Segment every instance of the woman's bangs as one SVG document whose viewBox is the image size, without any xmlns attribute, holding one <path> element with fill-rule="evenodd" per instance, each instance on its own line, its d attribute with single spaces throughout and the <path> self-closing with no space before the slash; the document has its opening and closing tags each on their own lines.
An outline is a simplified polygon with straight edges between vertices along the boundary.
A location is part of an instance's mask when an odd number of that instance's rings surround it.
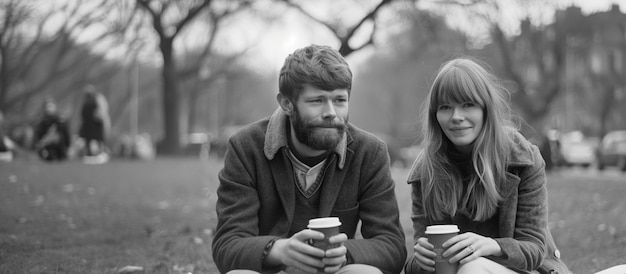
<svg viewBox="0 0 626 274">
<path fill-rule="evenodd" d="M 460 75 L 458 68 L 457 70 L 449 71 L 449 73 L 442 78 L 439 86 L 436 91 L 436 105 L 455 103 L 459 103 L 472 102 L 484 107 L 484 103 L 479 94 L 478 93 L 478 87 L 470 80 L 468 75 Z"/>
</svg>

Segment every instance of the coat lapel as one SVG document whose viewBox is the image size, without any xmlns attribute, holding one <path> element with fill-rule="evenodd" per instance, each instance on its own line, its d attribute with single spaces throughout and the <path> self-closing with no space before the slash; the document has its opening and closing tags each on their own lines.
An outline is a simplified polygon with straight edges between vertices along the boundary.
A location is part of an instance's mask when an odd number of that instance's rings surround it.
<svg viewBox="0 0 626 274">
<path fill-rule="evenodd" d="M 501 203 L 499 207 L 499 218 L 500 236 L 505 237 L 512 237 L 514 232 L 514 227 L 511 225 L 515 223 L 516 214 L 517 210 L 517 190 L 520 182 L 520 178 L 512 173 L 508 172 L 506 174 L 507 178 L 505 183 L 500 185 L 500 190 L 499 190 L 502 195 L 502 199 Z"/>
<path fill-rule="evenodd" d="M 291 226 L 295 212 L 295 184 L 293 181 L 293 172 L 291 164 L 285 154 L 283 157 L 277 157 L 270 161 L 270 168 L 274 179 L 274 183 L 288 220 L 288 227 Z M 285 153 L 282 149 L 279 153 Z"/>
<path fill-rule="evenodd" d="M 348 147 L 353 141 L 353 139 L 349 129 L 344 136 L 345 143 L 344 154 L 333 153 L 325 169 L 324 181 L 322 185 L 320 201 L 320 208 L 318 212 L 319 216 L 330 216 L 337 200 L 345 178 L 347 175 L 348 169 L 344 168 L 346 163 L 350 162 L 355 153 Z M 350 171 L 354 173 L 354 170 Z"/>
<path fill-rule="evenodd" d="M 324 180 L 321 188 L 320 205 L 318 213 L 320 217 L 326 217 L 330 215 L 337 199 L 345 176 L 345 170 L 333 168 L 336 164 L 337 158 L 334 153 L 324 168 Z"/>
</svg>

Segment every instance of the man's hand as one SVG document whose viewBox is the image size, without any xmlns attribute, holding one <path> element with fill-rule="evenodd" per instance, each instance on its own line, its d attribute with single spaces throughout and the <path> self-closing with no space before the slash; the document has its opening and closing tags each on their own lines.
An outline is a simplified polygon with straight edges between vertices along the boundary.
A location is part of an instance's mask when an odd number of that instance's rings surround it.
<svg viewBox="0 0 626 274">
<path fill-rule="evenodd" d="M 348 238 L 344 232 L 329 238 L 329 243 L 339 245 L 338 247 L 331 249 L 326 250 L 324 257 L 321 261 L 325 264 L 324 271 L 326 273 L 334 273 L 338 271 L 342 267 L 346 264 L 347 260 L 346 256 L 347 252 L 347 248 L 343 244 Z"/>
<path fill-rule="evenodd" d="M 417 242 L 413 249 L 414 249 L 414 255 L 417 259 L 417 263 L 420 267 L 420 268 L 430 272 L 434 272 L 436 270 L 434 269 L 436 253 L 433 251 L 434 247 L 433 245 L 429 243 L 428 239 L 424 237 L 420 237 Z"/>
<path fill-rule="evenodd" d="M 324 234 L 320 232 L 306 229 L 294 234 L 290 239 L 280 239 L 275 242 L 266 259 L 266 263 L 270 265 L 284 265 L 288 267 L 294 267 L 309 273 L 315 273 L 319 269 L 324 267 L 323 257 L 325 257 L 325 251 L 307 244 L 310 239 L 319 240 L 324 240 Z M 337 256 L 333 252 L 331 255 Z M 341 251 L 335 251 L 338 253 Z"/>
</svg>

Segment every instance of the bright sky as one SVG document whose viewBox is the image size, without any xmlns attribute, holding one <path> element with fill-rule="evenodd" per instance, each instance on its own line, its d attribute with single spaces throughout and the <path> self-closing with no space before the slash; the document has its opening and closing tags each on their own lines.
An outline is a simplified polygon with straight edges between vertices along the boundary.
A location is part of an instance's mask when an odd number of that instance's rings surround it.
<svg viewBox="0 0 626 274">
<path fill-rule="evenodd" d="M 542 25 L 551 23 L 554 19 L 554 10 L 549 7 L 556 2 L 559 8 L 564 9 L 573 5 L 581 7 L 583 14 L 587 14 L 609 10 L 613 3 L 625 2 L 626 0 L 558 0 L 550 2 L 554 0 L 497 0 L 487 1 L 489 9 L 479 4 L 469 8 L 452 5 L 445 6 L 441 4 L 442 0 L 422 0 L 417 3 L 421 9 L 428 10 L 446 17 L 449 25 L 466 33 L 471 37 L 474 38 L 473 42 L 478 43 L 474 46 L 479 46 L 486 41 L 490 40 L 489 25 L 486 21 L 479 18 L 475 14 L 485 15 L 498 21 L 500 26 L 507 35 L 516 35 L 519 31 L 519 21 L 530 17 L 532 24 Z M 499 7 L 499 12 L 494 12 L 491 2 L 497 3 Z M 626 11 L 626 3 L 621 4 L 622 11 Z"/>
<path fill-rule="evenodd" d="M 312 43 L 325 44 L 338 47 L 338 41 L 328 30 L 314 23 L 307 18 L 303 18 L 297 11 L 291 10 L 281 10 L 283 17 L 275 21 L 268 25 L 262 24 L 256 24 L 252 26 L 249 24 L 244 24 L 235 31 L 229 31 L 228 36 L 223 38 L 230 39 L 232 43 L 239 44 L 254 44 L 254 51 L 250 52 L 254 56 L 259 58 L 249 58 L 253 60 L 251 66 L 264 69 L 273 68 L 271 72 L 275 72 L 279 70 L 285 57 L 296 49 L 303 47 Z M 573 4 L 581 7 L 585 14 L 601 11 L 605 11 L 610 9 L 612 4 L 620 4 L 622 12 L 626 13 L 626 0 L 561 0 L 562 7 L 566 7 Z M 349 56 L 348 60 L 352 65 L 359 62 L 361 58 L 356 54 Z M 503 3 L 504 14 L 511 14 L 516 12 L 512 9 L 506 10 L 507 5 Z M 544 20 L 552 20 L 553 13 L 542 11 L 546 13 Z M 432 2 L 440 0 L 421 0 L 421 3 Z M 519 24 L 511 23 L 512 28 L 519 26 Z M 497 0 L 505 3 L 512 0 Z M 248 43 L 240 43 L 247 38 Z"/>
<path fill-rule="evenodd" d="M 252 49 L 247 53 L 250 58 L 252 67 L 262 69 L 272 73 L 278 71 L 281 67 L 285 58 L 291 53 L 297 49 L 312 44 L 323 44 L 332 46 L 338 49 L 339 43 L 330 31 L 309 19 L 304 17 L 301 13 L 293 9 L 289 9 L 282 7 L 277 7 L 276 13 L 281 14 L 275 20 L 269 23 L 253 19 L 243 20 L 247 22 L 238 21 L 227 33 L 222 33 L 220 40 L 225 41 L 221 49 L 228 51 L 232 51 L 236 52 L 242 48 L 253 46 Z M 358 7 L 355 7 L 350 13 L 354 14 Z M 320 10 L 315 10 L 317 17 Z M 319 9 L 319 5 L 314 7 Z M 216 45 L 219 50 L 221 48 Z"/>
<path fill-rule="evenodd" d="M 297 49 L 313 43 L 322 44 L 338 47 L 338 41 L 328 30 L 304 17 L 298 12 L 292 9 L 281 8 L 272 6 L 272 11 L 280 16 L 270 23 L 252 19 L 255 15 L 239 17 L 237 23 L 226 32 L 220 32 L 220 43 L 213 44 L 217 49 L 226 52 L 240 52 L 245 48 L 250 48 L 246 53 L 246 59 L 250 60 L 250 66 L 272 73 L 278 71 L 287 55 Z M 359 5 L 352 4 L 349 8 L 344 6 L 337 6 L 339 2 L 331 0 L 317 0 L 314 5 L 306 6 L 307 10 L 312 9 L 316 16 L 320 17 L 326 15 L 333 16 L 350 22 L 351 18 L 358 19 L 365 12 L 376 4 L 379 0 L 362 0 L 356 1 Z M 621 11 L 626 13 L 626 0 L 559 0 L 564 8 L 572 4 L 582 7 L 584 13 L 590 13 L 609 10 L 612 4 L 620 4 Z M 185 37 L 180 37 L 177 41 L 178 46 L 201 43 L 206 37 L 206 25 L 199 24 L 198 30 L 194 30 L 192 35 Z M 507 18 L 516 18 L 514 9 L 505 10 L 507 6 L 505 3 L 513 0 L 498 0 L 502 5 Z M 357 52 L 347 59 L 352 65 L 364 56 L 363 52 Z M 38 1 L 44 8 L 51 3 L 59 4 L 63 1 Z M 442 0 L 420 0 L 421 5 L 428 6 L 428 3 L 437 2 Z M 551 15 L 545 15 L 546 20 L 551 20 Z M 157 48 L 155 44 L 152 49 L 156 52 Z M 513 28 L 519 25 L 511 24 Z"/>
<path fill-rule="evenodd" d="M 319 27 L 311 27 L 312 24 L 304 21 L 298 12 L 292 10 L 284 12 L 282 17 L 271 23 L 265 23 L 261 22 L 254 24 L 248 24 L 236 26 L 225 35 L 223 34 L 221 38 L 229 41 L 223 44 L 232 50 L 233 46 L 227 46 L 230 44 L 240 44 L 242 48 L 248 45 L 252 45 L 253 49 L 247 55 L 260 57 L 251 59 L 256 61 L 250 65 L 256 68 L 272 69 L 278 71 L 287 55 L 297 49 L 308 45 L 312 43 L 337 44 L 332 46 L 338 46 L 336 39 L 332 37 L 330 33 Z M 234 49 L 235 52 L 240 49 Z"/>
</svg>

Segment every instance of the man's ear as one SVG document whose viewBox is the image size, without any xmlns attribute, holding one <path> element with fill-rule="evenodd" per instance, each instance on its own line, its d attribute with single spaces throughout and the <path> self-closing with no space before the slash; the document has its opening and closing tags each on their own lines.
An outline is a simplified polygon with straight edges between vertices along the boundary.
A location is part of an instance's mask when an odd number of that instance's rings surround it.
<svg viewBox="0 0 626 274">
<path fill-rule="evenodd" d="M 278 103 L 285 113 L 289 116 L 293 113 L 294 106 L 290 99 L 288 98 L 284 95 L 280 93 L 278 93 L 276 98 Z"/>
</svg>

